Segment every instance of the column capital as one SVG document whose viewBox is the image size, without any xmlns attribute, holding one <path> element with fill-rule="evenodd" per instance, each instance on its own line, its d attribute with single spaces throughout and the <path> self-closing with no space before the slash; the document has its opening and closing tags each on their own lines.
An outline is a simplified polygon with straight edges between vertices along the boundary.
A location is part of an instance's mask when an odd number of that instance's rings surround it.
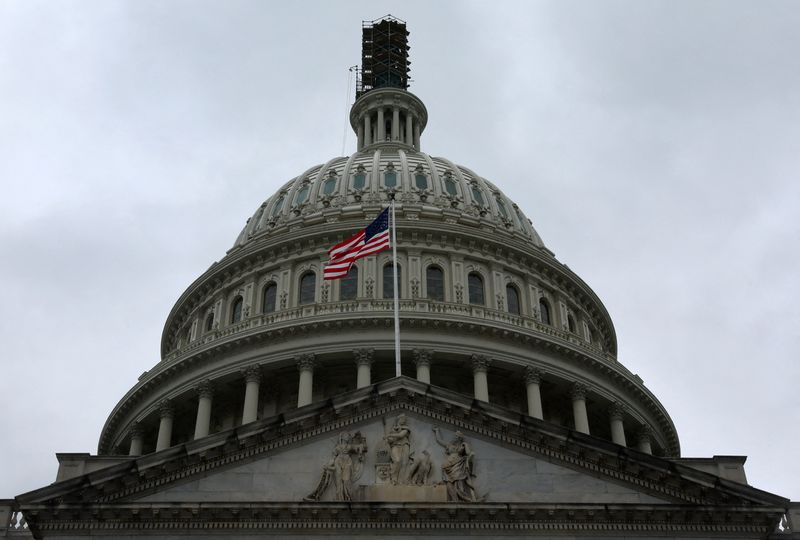
<svg viewBox="0 0 800 540">
<path fill-rule="evenodd" d="M 652 430 L 648 424 L 642 424 L 637 432 L 637 442 L 640 444 L 644 442 L 649 443 L 651 442 Z"/>
<path fill-rule="evenodd" d="M 213 385 L 209 379 L 203 380 L 194 387 L 195 392 L 197 393 L 199 398 L 206 398 L 211 399 L 214 393 L 214 389 Z"/>
<path fill-rule="evenodd" d="M 174 418 L 174 407 L 172 401 L 168 399 L 164 399 L 159 402 L 159 414 L 160 418 Z"/>
<path fill-rule="evenodd" d="M 524 379 L 526 384 L 540 384 L 543 373 L 541 370 L 532 366 L 526 366 L 524 373 Z"/>
<path fill-rule="evenodd" d="M 241 370 L 241 373 L 247 383 L 256 382 L 254 383 L 259 383 L 262 377 L 261 366 L 256 363 Z"/>
<path fill-rule="evenodd" d="M 131 438 L 140 437 L 143 435 L 144 431 L 142 427 L 138 421 L 133 421 L 130 426 L 129 431 Z"/>
<path fill-rule="evenodd" d="M 353 350 L 354 359 L 357 365 L 366 365 L 370 366 L 373 362 L 374 349 L 368 348 L 359 348 Z"/>
<path fill-rule="evenodd" d="M 573 401 L 581 400 L 585 400 L 588 390 L 586 385 L 582 383 L 577 383 L 576 381 L 573 385 L 570 391 L 570 395 Z"/>
<path fill-rule="evenodd" d="M 626 409 L 625 405 L 619 401 L 614 401 L 608 408 L 609 416 L 611 420 L 622 420 Z"/>
<path fill-rule="evenodd" d="M 471 360 L 473 372 L 487 372 L 492 360 L 490 360 L 487 356 L 483 355 L 471 355 Z"/>
<path fill-rule="evenodd" d="M 308 370 L 309 371 L 313 371 L 316 365 L 315 355 L 310 353 L 300 355 L 296 356 L 295 355 L 294 359 L 299 370 L 302 371 Z"/>
<path fill-rule="evenodd" d="M 434 351 L 429 349 L 413 349 L 412 351 L 413 359 L 415 366 L 430 366 L 432 362 Z"/>
</svg>

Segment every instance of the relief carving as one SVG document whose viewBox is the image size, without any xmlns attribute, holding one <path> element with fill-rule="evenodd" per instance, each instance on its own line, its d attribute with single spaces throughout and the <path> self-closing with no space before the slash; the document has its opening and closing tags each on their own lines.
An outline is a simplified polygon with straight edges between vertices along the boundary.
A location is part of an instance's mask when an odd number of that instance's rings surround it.
<svg viewBox="0 0 800 540">
<path fill-rule="evenodd" d="M 474 474 L 474 454 L 460 431 L 456 431 L 455 437 L 448 443 L 443 440 L 438 427 L 434 426 L 433 429 L 436 442 L 445 449 L 445 458 L 441 468 L 442 480 L 446 486 L 448 501 L 455 502 L 481 502 L 485 497 L 478 497 L 473 482 Z"/>
<path fill-rule="evenodd" d="M 319 483 L 313 492 L 303 499 L 307 501 L 319 501 L 332 482 L 335 487 L 334 500 L 341 501 L 352 501 L 352 486 L 359 479 L 363 470 L 364 455 L 367 450 L 366 440 L 359 431 L 352 435 L 348 432 L 342 432 L 335 447 L 330 461 L 324 466 Z"/>
</svg>

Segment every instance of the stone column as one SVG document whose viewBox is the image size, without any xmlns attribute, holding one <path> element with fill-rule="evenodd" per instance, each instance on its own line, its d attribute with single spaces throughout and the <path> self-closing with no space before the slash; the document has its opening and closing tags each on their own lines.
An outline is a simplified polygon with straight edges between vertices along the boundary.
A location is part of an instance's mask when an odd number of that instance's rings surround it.
<svg viewBox="0 0 800 540">
<path fill-rule="evenodd" d="M 624 411 L 624 405 L 620 402 L 615 402 L 610 405 L 609 409 L 610 429 L 613 443 L 623 446 L 627 446 L 626 438 L 625 434 L 623 421 Z"/>
<path fill-rule="evenodd" d="M 391 133 L 391 139 L 394 141 L 399 140 L 399 122 L 400 124 L 399 115 L 399 108 L 396 106 L 394 106 L 393 111 Z"/>
<path fill-rule="evenodd" d="M 246 384 L 244 403 L 242 417 L 242 424 L 246 424 L 257 420 L 258 414 L 258 408 L 260 384 L 262 373 L 259 365 L 253 365 L 242 371 Z"/>
<path fill-rule="evenodd" d="M 420 150 L 420 131 L 419 124 L 415 121 L 413 137 L 414 147 L 416 150 Z"/>
<path fill-rule="evenodd" d="M 377 131 L 376 142 L 381 142 L 385 141 L 385 129 L 384 112 L 383 107 L 379 107 L 377 111 Z"/>
<path fill-rule="evenodd" d="M 160 421 L 157 438 L 156 451 L 159 451 L 171 447 L 171 442 L 172 430 L 174 414 L 174 408 L 171 401 L 167 399 L 161 401 L 159 405 Z"/>
<path fill-rule="evenodd" d="M 474 395 L 475 399 L 486 402 L 489 402 L 488 384 L 487 375 L 488 368 L 491 362 L 486 356 L 480 355 L 472 355 L 471 359 L 474 379 Z"/>
<path fill-rule="evenodd" d="M 299 372 L 298 401 L 298 408 L 312 403 L 313 399 L 313 375 L 315 364 L 314 354 L 304 354 L 296 357 L 295 359 Z"/>
<path fill-rule="evenodd" d="M 194 436 L 194 440 L 205 437 L 209 434 L 210 427 L 211 411 L 213 395 L 213 386 L 209 380 L 204 380 L 194 389 L 198 394 L 198 401 L 197 412 Z"/>
<path fill-rule="evenodd" d="M 365 349 L 355 349 L 353 352 L 357 368 L 357 388 L 363 388 L 371 385 L 371 366 L 373 362 L 374 349 Z"/>
<path fill-rule="evenodd" d="M 434 351 L 426 349 L 413 349 L 412 352 L 414 361 L 416 368 L 416 377 L 418 381 L 426 384 L 430 384 L 430 367 Z"/>
<path fill-rule="evenodd" d="M 413 120 L 409 110 L 406 114 L 405 142 L 410 146 L 414 145 L 413 144 Z"/>
<path fill-rule="evenodd" d="M 526 367 L 524 377 L 526 385 L 528 412 L 529 416 L 539 419 L 543 419 L 543 413 L 540 389 L 540 385 L 542 372 L 538 369 L 531 366 Z"/>
<path fill-rule="evenodd" d="M 651 430 L 649 426 L 645 424 L 643 424 L 640 429 L 638 435 L 638 440 L 637 449 L 642 452 L 648 454 L 652 454 L 651 439 Z"/>
<path fill-rule="evenodd" d="M 357 131 L 357 149 L 360 150 L 363 148 L 364 144 L 364 127 L 363 125 L 359 125 Z"/>
<path fill-rule="evenodd" d="M 141 427 L 138 422 L 133 422 L 130 429 L 130 443 L 129 456 L 141 456 L 143 449 L 143 431 Z"/>
<path fill-rule="evenodd" d="M 364 115 L 364 146 L 371 145 L 372 141 L 371 120 L 369 112 Z"/>
<path fill-rule="evenodd" d="M 573 386 L 570 394 L 572 399 L 575 430 L 586 434 L 590 434 L 586 404 L 586 386 L 580 383 L 575 383 Z"/>
</svg>

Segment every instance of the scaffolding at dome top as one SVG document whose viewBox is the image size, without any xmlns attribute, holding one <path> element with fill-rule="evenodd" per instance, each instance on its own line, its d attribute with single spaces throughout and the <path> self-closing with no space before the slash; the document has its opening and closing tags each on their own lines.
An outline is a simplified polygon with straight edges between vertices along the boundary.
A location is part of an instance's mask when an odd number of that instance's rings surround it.
<svg viewBox="0 0 800 540">
<path fill-rule="evenodd" d="M 406 22 L 390 15 L 371 21 L 362 21 L 362 63 L 356 83 L 356 98 L 371 90 L 381 88 L 396 88 L 407 90 L 409 81 L 410 63 L 408 59 L 408 37 L 409 33 L 406 28 Z"/>
</svg>

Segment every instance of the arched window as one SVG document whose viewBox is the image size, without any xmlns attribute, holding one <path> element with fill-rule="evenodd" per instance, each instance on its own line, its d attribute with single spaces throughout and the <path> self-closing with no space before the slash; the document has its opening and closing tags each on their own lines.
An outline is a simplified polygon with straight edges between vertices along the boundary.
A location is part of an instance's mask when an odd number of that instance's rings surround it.
<svg viewBox="0 0 800 540">
<path fill-rule="evenodd" d="M 283 204 L 285 199 L 283 195 L 276 201 L 275 206 L 274 205 L 272 212 L 272 216 L 275 216 L 279 214 L 282 209 Z"/>
<path fill-rule="evenodd" d="M 235 323 L 240 322 L 242 318 L 243 300 L 242 296 L 237 296 L 232 305 L 232 309 L 231 313 L 230 322 L 231 324 Z"/>
<path fill-rule="evenodd" d="M 444 177 L 444 184 L 445 190 L 450 196 L 455 197 L 458 195 L 457 187 L 455 181 L 450 173 L 446 173 Z"/>
<path fill-rule="evenodd" d="M 440 301 L 444 301 L 444 277 L 442 269 L 437 266 L 430 265 L 426 271 L 426 279 L 427 297 L 432 300 Z"/>
<path fill-rule="evenodd" d="M 482 277 L 477 272 L 473 272 L 468 275 L 468 287 L 469 303 L 476 305 L 485 305 L 484 285 Z"/>
<path fill-rule="evenodd" d="M 485 201 L 481 192 L 481 191 L 477 185 L 472 185 L 472 193 L 475 204 L 481 206 L 485 206 Z"/>
<path fill-rule="evenodd" d="M 512 285 L 507 285 L 506 289 L 507 311 L 512 314 L 519 315 L 520 311 L 519 294 L 516 288 Z"/>
<path fill-rule="evenodd" d="M 508 219 L 509 217 L 508 212 L 506 208 L 504 203 L 501 201 L 499 197 L 495 199 L 500 213 L 503 218 Z"/>
<path fill-rule="evenodd" d="M 576 324 L 572 314 L 568 314 L 567 319 L 568 324 L 568 328 L 570 332 L 575 333 L 576 331 Z"/>
<path fill-rule="evenodd" d="M 263 290 L 262 301 L 262 313 L 273 313 L 276 309 L 276 302 L 277 286 L 274 282 L 270 282 L 265 286 Z"/>
<path fill-rule="evenodd" d="M 308 304 L 313 304 L 315 301 L 315 296 L 316 276 L 314 272 L 307 272 L 301 277 L 300 284 L 299 304 L 303 305 Z"/>
<path fill-rule="evenodd" d="M 394 299 L 393 263 L 388 263 L 383 268 L 383 293 L 382 295 L 384 299 Z M 397 267 L 398 287 L 401 282 L 401 267 L 398 263 Z"/>
<path fill-rule="evenodd" d="M 363 165 L 357 165 L 356 173 L 353 177 L 352 185 L 353 184 L 353 189 L 360 190 L 364 189 L 366 182 L 366 171 Z"/>
<path fill-rule="evenodd" d="M 207 316 L 205 320 L 204 328 L 207 333 L 213 329 L 214 321 L 214 313 L 212 312 L 207 315 Z"/>
<path fill-rule="evenodd" d="M 357 266 L 353 265 L 346 276 L 340 280 L 340 300 L 352 300 L 356 298 L 357 294 L 358 274 L 358 270 Z"/>
<path fill-rule="evenodd" d="M 394 169 L 389 169 L 384 174 L 384 183 L 385 187 L 390 188 L 397 186 L 397 175 Z"/>
<path fill-rule="evenodd" d="M 539 306 L 541 322 L 546 325 L 552 325 L 551 320 L 550 309 L 548 303 L 543 298 L 539 300 Z"/>
<path fill-rule="evenodd" d="M 306 184 L 301 187 L 297 193 L 296 198 L 296 204 L 302 204 L 307 200 L 309 192 L 309 184 Z"/>
</svg>

